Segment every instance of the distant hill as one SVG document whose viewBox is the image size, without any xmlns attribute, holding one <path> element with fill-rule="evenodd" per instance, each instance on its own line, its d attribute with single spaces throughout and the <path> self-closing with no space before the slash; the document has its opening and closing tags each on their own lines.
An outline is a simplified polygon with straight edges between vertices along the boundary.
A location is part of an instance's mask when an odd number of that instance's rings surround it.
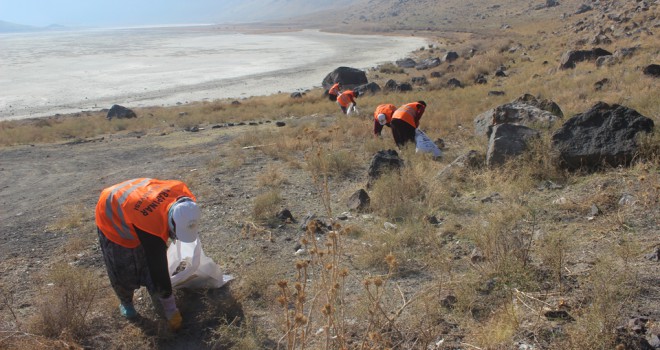
<svg viewBox="0 0 660 350">
<path fill-rule="evenodd" d="M 18 24 L 10 22 L 0 20 L 0 33 L 13 33 L 28 32 L 43 31 L 47 31 L 62 30 L 67 28 L 61 25 L 54 24 L 44 27 L 39 27 L 27 25 Z"/>
<path fill-rule="evenodd" d="M 217 16 L 219 21 L 223 21 L 240 23 L 262 21 L 284 20 L 304 16 L 326 10 L 340 10 L 361 2 L 353 0 L 335 0 L 331 1 L 321 0 L 228 0 L 218 5 L 221 7 Z"/>
</svg>

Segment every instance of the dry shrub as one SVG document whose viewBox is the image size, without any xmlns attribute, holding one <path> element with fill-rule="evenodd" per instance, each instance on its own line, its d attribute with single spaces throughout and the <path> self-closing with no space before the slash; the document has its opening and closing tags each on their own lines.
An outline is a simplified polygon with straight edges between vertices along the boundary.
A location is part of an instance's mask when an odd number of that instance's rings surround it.
<svg viewBox="0 0 660 350">
<path fill-rule="evenodd" d="M 245 270 L 241 276 L 240 282 L 237 287 L 237 293 L 240 299 L 246 298 L 262 302 L 272 301 L 274 298 L 275 291 L 271 290 L 274 286 L 280 273 L 275 265 L 270 261 L 260 259 L 251 264 L 251 269 Z"/>
<path fill-rule="evenodd" d="M 315 152 L 311 152 L 305 157 L 306 161 L 306 169 L 314 177 L 328 177 L 345 178 L 351 176 L 358 165 L 355 154 L 349 150 L 343 149 L 336 150 L 323 148 L 317 148 Z"/>
<path fill-rule="evenodd" d="M 382 175 L 374 182 L 371 194 L 371 206 L 375 213 L 387 218 L 405 218 L 410 217 L 415 218 L 420 214 L 420 210 L 422 206 L 421 199 L 425 192 L 425 188 L 419 176 L 412 167 L 404 167 L 400 172 L 394 171 Z"/>
<path fill-rule="evenodd" d="M 211 349 L 215 349 L 250 350 L 262 348 L 266 336 L 260 333 L 260 331 L 251 323 L 251 319 L 249 318 L 243 322 L 239 322 L 240 320 L 236 319 L 230 322 L 225 322 L 213 330 L 212 338 L 209 342 Z"/>
<path fill-rule="evenodd" d="M 516 287 L 526 287 L 533 283 L 531 279 L 532 271 L 529 265 L 533 234 L 537 227 L 537 219 L 534 212 L 518 205 L 511 203 L 507 210 L 487 212 L 478 217 L 468 229 L 468 236 L 482 253 L 485 260 L 482 266 L 486 268 L 485 272 L 501 279 L 503 283 Z"/>
<path fill-rule="evenodd" d="M 512 304 L 507 303 L 495 310 L 487 321 L 471 327 L 469 339 L 477 344 L 480 348 L 489 349 L 508 349 L 514 338 L 519 327 L 519 322 Z"/>
<path fill-rule="evenodd" d="M 91 210 L 80 204 L 72 204 L 64 207 L 60 216 L 52 223 L 46 226 L 48 230 L 59 231 L 68 231 L 77 230 L 90 225 L 86 225 L 87 222 L 91 222 L 90 217 Z"/>
<path fill-rule="evenodd" d="M 574 314 L 580 315 L 573 324 L 568 325 L 566 343 L 564 348 L 571 349 L 615 349 L 616 329 L 625 313 L 621 313 L 624 307 L 632 301 L 638 291 L 636 277 L 630 274 L 628 269 L 608 259 L 604 259 L 598 262 L 593 268 L 583 282 L 586 286 L 585 296 L 587 296 L 586 303 L 578 310 Z"/>
<path fill-rule="evenodd" d="M 282 199 L 280 195 L 280 191 L 276 189 L 273 189 L 254 198 L 253 203 L 253 218 L 258 221 L 263 222 L 269 222 L 274 219 L 277 212 Z"/>
<path fill-rule="evenodd" d="M 63 263 L 54 266 L 45 279 L 45 289 L 40 292 L 42 299 L 38 306 L 38 311 L 31 323 L 32 332 L 49 337 L 57 337 L 64 332 L 71 334 L 76 339 L 84 336 L 91 326 L 87 322 L 90 313 L 96 303 L 101 287 L 99 280 L 94 272 L 81 268 L 74 267 Z"/>
<path fill-rule="evenodd" d="M 385 74 L 400 74 L 404 73 L 404 69 L 395 65 L 396 64 L 390 63 L 386 63 L 381 65 L 378 67 L 379 72 Z"/>
<path fill-rule="evenodd" d="M 570 253 L 569 250 L 573 245 L 570 240 L 571 235 L 561 230 L 553 230 L 542 237 L 539 242 L 536 250 L 536 254 L 539 258 L 541 262 L 541 266 L 548 269 L 556 284 L 561 293 L 563 290 L 563 286 L 562 279 L 567 257 Z"/>
<path fill-rule="evenodd" d="M 257 175 L 257 185 L 260 187 L 277 188 L 286 183 L 288 183 L 279 165 L 269 164 L 263 172 Z"/>
</svg>

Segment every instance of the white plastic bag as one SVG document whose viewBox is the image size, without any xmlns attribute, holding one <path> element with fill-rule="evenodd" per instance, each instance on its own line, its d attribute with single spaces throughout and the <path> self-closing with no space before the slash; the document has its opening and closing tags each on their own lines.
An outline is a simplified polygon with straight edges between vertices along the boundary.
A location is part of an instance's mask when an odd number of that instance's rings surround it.
<svg viewBox="0 0 660 350">
<path fill-rule="evenodd" d="M 424 132 L 419 129 L 416 129 L 415 141 L 416 143 L 416 152 L 432 153 L 434 157 L 442 157 L 442 152 L 438 147 Z"/>
<path fill-rule="evenodd" d="M 173 288 L 191 288 L 195 289 L 208 288 L 220 288 L 234 277 L 228 275 L 224 275 L 219 266 L 210 258 L 204 254 L 199 237 L 195 242 L 189 243 L 184 243 L 178 240 L 170 245 L 167 252 L 168 267 L 171 278 L 171 283 Z M 181 262 L 185 263 L 185 268 L 174 275 Z"/>
<path fill-rule="evenodd" d="M 347 113 L 347 115 L 356 114 L 356 115 L 360 113 L 359 112 L 356 105 L 352 103 L 351 103 L 347 109 L 346 115 Z"/>
</svg>

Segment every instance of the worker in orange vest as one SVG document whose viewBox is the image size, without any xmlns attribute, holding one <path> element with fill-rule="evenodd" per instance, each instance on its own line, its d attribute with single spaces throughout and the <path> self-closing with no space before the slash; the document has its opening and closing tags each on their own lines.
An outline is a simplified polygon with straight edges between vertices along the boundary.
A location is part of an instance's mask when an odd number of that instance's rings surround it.
<svg viewBox="0 0 660 350">
<path fill-rule="evenodd" d="M 120 314 L 129 319 L 137 317 L 137 313 L 133 305 L 133 293 L 144 285 L 154 301 L 159 300 L 171 330 L 176 331 L 181 327 L 182 317 L 177 307 L 172 289 L 167 259 L 168 239 L 179 240 L 186 243 L 195 242 L 198 238 L 198 228 L 201 212 L 195 197 L 183 182 L 174 180 L 162 180 L 146 178 L 137 178 L 114 185 L 103 190 L 96 206 L 95 217 L 100 244 L 111 285 L 120 301 Z"/>
<path fill-rule="evenodd" d="M 332 101 L 336 101 L 339 94 L 340 94 L 341 90 L 341 84 L 338 82 L 337 81 L 328 91 L 329 99 Z"/>
<path fill-rule="evenodd" d="M 341 109 L 344 114 L 348 114 L 349 110 L 349 107 L 353 106 L 357 106 L 357 105 L 354 99 L 359 97 L 359 92 L 357 91 L 347 90 L 343 92 L 337 97 L 337 102 L 340 106 Z"/>
<path fill-rule="evenodd" d="M 415 142 L 415 138 L 416 130 L 419 126 L 419 122 L 426 108 L 426 103 L 422 101 L 409 103 L 398 108 L 393 114 L 391 122 L 391 126 L 392 132 L 395 142 L 399 148 L 403 147 L 409 141 Z"/>
<path fill-rule="evenodd" d="M 393 113 L 397 110 L 396 106 L 392 104 L 382 104 L 377 106 L 374 112 L 374 127 L 373 131 L 375 136 L 380 136 L 384 125 L 390 127 L 391 122 Z"/>
</svg>

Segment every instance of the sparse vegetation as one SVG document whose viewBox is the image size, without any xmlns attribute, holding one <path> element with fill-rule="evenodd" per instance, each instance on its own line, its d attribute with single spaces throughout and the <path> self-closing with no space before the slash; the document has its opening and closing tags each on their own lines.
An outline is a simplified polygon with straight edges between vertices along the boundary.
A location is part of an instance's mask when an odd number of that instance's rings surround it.
<svg viewBox="0 0 660 350">
<path fill-rule="evenodd" d="M 567 119 L 601 101 L 626 105 L 659 123 L 658 80 L 641 75 L 639 67 L 657 58 L 658 38 L 639 32 L 605 48 L 642 46 L 621 64 L 598 68 L 586 62 L 571 70 L 557 70 L 559 56 L 582 37 L 566 28 L 587 17 L 572 15 L 562 21 L 555 10 L 528 10 L 529 3 L 516 0 L 496 8 L 487 0 L 487 25 L 477 27 L 472 10 L 450 1 L 436 4 L 438 9 L 469 14 L 451 22 L 428 11 L 413 17 L 400 11 L 387 31 L 424 31 L 435 43 L 417 52 L 415 59 L 434 57 L 451 49 L 462 57 L 431 70 L 442 74 L 429 78 L 429 85 L 409 93 L 381 93 L 359 97 L 360 116 L 339 116 L 336 104 L 327 102 L 319 88 L 294 101 L 286 94 L 243 99 L 237 106 L 229 101 L 209 101 L 168 108 L 138 108 L 138 119 L 108 121 L 99 113 L 0 123 L 0 145 L 6 149 L 19 145 L 81 141 L 138 134 L 155 149 L 165 148 L 168 161 L 178 157 L 187 159 L 180 169 L 148 168 L 156 174 L 184 179 L 203 203 L 205 225 L 202 239 L 206 252 L 237 278 L 233 290 L 246 316 L 230 320 L 209 311 L 184 319 L 187 335 L 214 349 L 469 349 L 533 348 L 538 349 L 612 349 L 619 345 L 618 330 L 630 318 L 645 312 L 657 315 L 658 265 L 642 257 L 657 245 L 660 198 L 660 132 L 640 137 L 640 151 L 631 167 L 570 173 L 557 168 L 550 147 L 550 136 L 562 122 L 543 133 L 526 154 L 495 169 L 479 166 L 453 169 L 445 179 L 435 176 L 451 162 L 471 149 L 485 155 L 485 137 L 473 135 L 474 116 L 526 93 L 556 101 Z M 111 311 L 94 313 L 94 299 L 104 281 L 102 265 L 86 256 L 100 256 L 93 243 L 92 194 L 71 194 L 83 204 L 59 204 L 46 223 L 32 225 L 34 235 L 73 233 L 66 250 L 24 269 L 26 250 L 9 254 L 0 264 L 6 279 L 25 280 L 25 286 L 8 286 L 4 279 L 0 291 L 0 348 L 35 349 L 64 347 L 72 344 L 99 345 L 96 333 L 121 334 L 106 344 L 108 348 L 157 348 L 167 336 L 155 325 L 141 327 L 120 323 Z M 395 146 L 386 127 L 381 139 L 373 137 L 371 107 L 386 101 L 397 105 L 423 99 L 429 106 L 421 121 L 421 130 L 445 142 L 444 158 L 435 162 L 411 149 L 398 150 L 407 166 L 379 178 L 369 189 L 371 212 L 346 212 L 346 198 L 366 184 L 366 169 L 373 152 Z M 390 77 L 402 83 L 421 72 L 390 63 L 368 72 L 370 80 L 383 85 Z M 34 288 L 27 286 L 34 270 L 53 272 Z M 432 28 L 460 25 L 469 32 L 439 33 Z M 274 214 L 286 206 L 298 221 L 277 219 Z M 94 328 L 92 316 L 112 323 L 116 329 Z M 517 4 L 529 17 L 502 15 Z M 450 77 L 463 81 L 465 88 L 447 89 L 446 83 Z M 594 84 L 607 76 L 613 81 L 603 90 L 595 90 Z M 191 125 L 205 128 L 193 136 L 180 130 Z M 300 224 L 312 213 L 317 220 L 302 230 Z M 507 77 L 494 76 L 500 65 L 506 67 Z M 480 73 L 489 80 L 485 85 L 473 82 Z M 286 121 L 286 126 L 277 129 L 267 121 Z M 489 96 L 491 90 L 505 90 L 505 96 Z M 505 19 L 513 28 L 497 30 Z M 258 125 L 227 126 L 252 121 Z M 36 292 L 46 298 L 37 304 Z M 195 324 L 209 326 L 197 332 Z"/>
</svg>

